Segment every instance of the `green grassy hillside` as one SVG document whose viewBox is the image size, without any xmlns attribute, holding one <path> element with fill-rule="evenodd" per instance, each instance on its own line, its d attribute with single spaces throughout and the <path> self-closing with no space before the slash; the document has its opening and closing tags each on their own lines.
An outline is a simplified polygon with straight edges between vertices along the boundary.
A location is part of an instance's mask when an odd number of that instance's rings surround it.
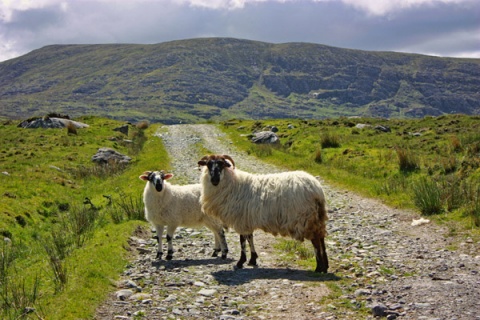
<svg viewBox="0 0 480 320">
<path fill-rule="evenodd" d="M 31 314 L 27 317 L 51 319 L 77 319 L 91 317 L 97 305 L 102 302 L 111 288 L 112 283 L 123 270 L 131 253 L 126 250 L 128 238 L 138 226 L 148 226 L 143 220 L 143 205 L 140 198 L 145 183 L 137 178 L 144 170 L 169 169 L 169 162 L 160 139 L 151 136 L 159 126 L 130 126 L 129 137 L 112 130 L 124 123 L 93 117 L 74 119 L 86 123 L 91 127 L 77 130 L 77 134 L 68 134 L 67 129 L 23 129 L 10 122 L 0 125 L 2 144 L 0 148 L 0 233 L 5 240 L 0 245 L 0 319 L 17 319 L 28 310 Z M 91 158 L 100 147 L 110 147 L 133 158 L 127 168 L 116 165 L 100 166 L 91 162 Z"/>
<path fill-rule="evenodd" d="M 323 118 L 356 115 L 382 117 L 419 117 L 455 113 L 480 114 L 480 60 L 445 58 L 390 52 L 372 52 L 344 49 L 309 43 L 276 44 L 227 38 L 206 38 L 175 41 L 150 45 L 117 44 L 105 45 L 57 45 L 45 47 L 20 57 L 0 63 L 0 115 L 18 119 L 26 116 L 40 116 L 52 112 L 68 114 L 74 117 L 85 115 L 97 115 L 132 121 L 147 119 L 153 122 L 173 123 L 225 119 L 233 117 L 249 119 L 288 118 Z"/>
</svg>

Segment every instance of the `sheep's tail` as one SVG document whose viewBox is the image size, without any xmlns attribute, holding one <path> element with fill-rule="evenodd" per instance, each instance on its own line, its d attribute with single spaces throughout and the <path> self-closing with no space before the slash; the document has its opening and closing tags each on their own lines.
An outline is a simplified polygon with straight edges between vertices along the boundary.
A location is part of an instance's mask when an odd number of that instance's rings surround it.
<svg viewBox="0 0 480 320">
<path fill-rule="evenodd" d="M 321 224 L 321 228 L 322 238 L 327 236 L 326 223 L 328 219 L 328 215 L 325 198 L 321 199 L 317 199 L 317 210 L 319 220 Z"/>
</svg>

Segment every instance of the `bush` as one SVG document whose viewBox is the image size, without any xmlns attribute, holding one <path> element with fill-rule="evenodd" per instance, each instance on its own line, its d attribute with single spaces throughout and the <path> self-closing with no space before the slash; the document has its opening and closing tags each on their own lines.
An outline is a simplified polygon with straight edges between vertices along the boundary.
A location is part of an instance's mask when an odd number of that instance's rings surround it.
<svg viewBox="0 0 480 320">
<path fill-rule="evenodd" d="M 148 128 L 149 126 L 149 122 L 145 120 L 143 121 L 141 121 L 136 124 L 136 127 L 139 129 L 144 130 Z"/>
</svg>

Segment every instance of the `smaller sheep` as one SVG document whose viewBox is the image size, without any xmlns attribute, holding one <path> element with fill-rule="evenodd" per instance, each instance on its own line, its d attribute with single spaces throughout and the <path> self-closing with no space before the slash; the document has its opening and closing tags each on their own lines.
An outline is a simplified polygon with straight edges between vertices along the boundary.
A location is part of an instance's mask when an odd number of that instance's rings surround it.
<svg viewBox="0 0 480 320">
<path fill-rule="evenodd" d="M 165 225 L 167 228 L 167 237 L 168 251 L 166 259 L 171 261 L 174 252 L 172 241 L 175 230 L 178 226 L 191 227 L 196 227 L 205 226 L 214 232 L 215 239 L 215 245 L 212 257 L 218 256 L 218 252 L 222 252 L 222 259 L 226 259 L 228 251 L 228 247 L 225 237 L 223 225 L 221 221 L 213 217 L 207 216 L 202 212 L 199 200 L 201 192 L 201 184 L 186 185 L 182 186 L 172 185 L 166 181 L 174 176 L 173 174 L 160 171 L 147 171 L 138 177 L 147 182 L 143 194 L 143 200 L 145 208 L 145 218 L 155 227 L 158 238 L 158 242 L 157 259 L 161 259 L 163 254 L 162 247 L 162 237 Z"/>
</svg>

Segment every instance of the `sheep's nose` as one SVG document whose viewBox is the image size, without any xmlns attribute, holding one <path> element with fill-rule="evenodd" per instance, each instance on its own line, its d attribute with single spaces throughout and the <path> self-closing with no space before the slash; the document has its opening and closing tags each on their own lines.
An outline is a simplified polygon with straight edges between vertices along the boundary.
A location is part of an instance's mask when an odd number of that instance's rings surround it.
<svg viewBox="0 0 480 320">
<path fill-rule="evenodd" d="M 157 182 L 156 181 L 155 186 L 156 191 L 161 192 L 163 188 L 163 183 L 159 182 Z"/>
<path fill-rule="evenodd" d="M 219 168 L 217 167 L 213 168 L 210 170 L 211 182 L 214 186 L 217 186 L 219 184 L 220 180 L 220 173 L 221 173 Z"/>
<path fill-rule="evenodd" d="M 219 175 L 213 175 L 211 178 L 211 183 L 215 186 L 217 186 L 219 184 L 220 180 L 220 179 Z"/>
</svg>

